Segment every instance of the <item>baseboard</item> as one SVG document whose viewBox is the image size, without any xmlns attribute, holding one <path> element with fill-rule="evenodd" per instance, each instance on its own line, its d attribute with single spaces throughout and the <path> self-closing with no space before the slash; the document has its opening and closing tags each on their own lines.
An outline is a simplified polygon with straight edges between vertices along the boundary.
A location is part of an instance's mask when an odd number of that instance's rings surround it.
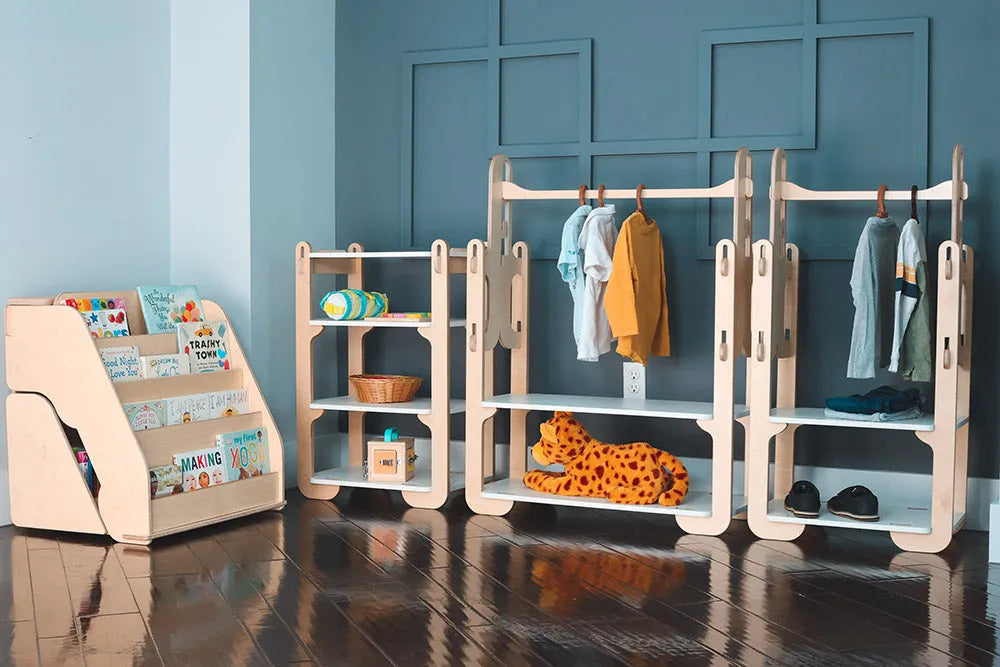
<svg viewBox="0 0 1000 667">
<path fill-rule="evenodd" d="M 797 466 L 795 479 L 808 479 L 818 487 L 824 499 L 849 486 L 860 484 L 870 488 L 876 495 L 908 499 L 931 498 L 931 476 L 926 474 L 871 470 L 856 470 L 820 467 Z M 997 543 L 996 550 L 991 540 L 991 561 L 1000 562 L 1000 505 L 997 501 L 1000 484 L 996 479 L 968 478 L 966 530 L 990 531 L 992 517 Z M 346 465 L 346 434 L 328 434 L 317 438 L 316 450 L 318 454 L 340 452 L 343 459 L 331 465 Z M 711 460 L 704 458 L 685 458 L 684 463 L 690 473 L 693 485 L 708 483 L 711 478 Z M 451 445 L 451 469 L 463 471 L 465 462 L 465 442 L 453 441 Z M 506 475 L 509 468 L 509 446 L 498 444 L 495 464 L 498 475 Z M 734 492 L 738 494 L 744 492 L 744 469 L 742 460 L 734 463 Z M 285 470 L 295 471 L 295 441 L 285 441 Z M 414 442 L 417 456 L 427 455 L 430 439 L 417 437 Z M 292 471 L 285 476 L 286 488 L 296 487 L 296 475 Z"/>
<path fill-rule="evenodd" d="M 988 559 L 990 563 L 1000 563 L 1000 502 L 994 502 L 990 505 L 989 518 L 989 552 Z"/>
</svg>

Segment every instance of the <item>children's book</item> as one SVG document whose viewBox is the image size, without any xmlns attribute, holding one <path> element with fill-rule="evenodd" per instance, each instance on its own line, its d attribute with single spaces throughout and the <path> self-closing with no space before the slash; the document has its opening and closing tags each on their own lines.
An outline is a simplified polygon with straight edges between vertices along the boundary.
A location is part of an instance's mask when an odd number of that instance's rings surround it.
<svg viewBox="0 0 1000 667">
<path fill-rule="evenodd" d="M 181 453 L 173 455 L 173 462 L 180 468 L 183 479 L 183 491 L 192 491 L 222 484 L 227 481 L 226 476 L 222 448 L 215 447 L 211 448 Z"/>
<path fill-rule="evenodd" d="M 172 397 L 164 399 L 166 406 L 166 425 L 174 425 L 205 420 L 211 418 L 209 412 L 210 394 L 205 393 Z"/>
<path fill-rule="evenodd" d="M 105 348 L 100 349 L 100 353 L 110 376 L 112 382 L 121 382 L 141 379 L 139 350 L 138 346 L 125 346 L 121 347 Z"/>
<path fill-rule="evenodd" d="M 217 434 L 217 443 L 224 453 L 225 466 L 227 481 L 236 481 L 270 473 L 266 431 L 265 427 L 256 428 Z"/>
<path fill-rule="evenodd" d="M 156 378 L 190 374 L 190 366 L 188 356 L 183 354 L 163 354 L 161 355 L 149 355 L 140 357 L 141 371 L 143 378 Z"/>
<path fill-rule="evenodd" d="M 225 342 L 227 327 L 223 321 L 182 323 L 177 325 L 178 345 L 179 352 L 188 355 L 192 374 L 230 369 L 230 362 Z"/>
<path fill-rule="evenodd" d="M 166 286 L 139 286 L 137 290 L 148 333 L 152 334 L 163 333 L 173 333 L 177 324 L 187 322 L 199 322 L 203 320 L 203 311 L 196 287 L 192 285 L 170 285 Z"/>
<path fill-rule="evenodd" d="M 208 414 L 207 419 L 215 419 L 249 413 L 249 403 L 248 390 L 244 388 L 242 389 L 237 389 L 212 392 L 208 394 L 209 399 Z"/>
<path fill-rule="evenodd" d="M 164 400 L 149 401 L 130 403 L 125 403 L 123 406 L 130 423 L 133 431 L 144 430 L 161 427 L 167 425 L 166 412 L 166 408 Z"/>
<path fill-rule="evenodd" d="M 126 336 L 130 335 L 125 308 L 117 308 L 116 309 L 96 310 L 81 312 L 91 335 L 96 338 Z"/>
<path fill-rule="evenodd" d="M 155 498 L 183 492 L 182 475 L 180 467 L 176 465 L 165 465 L 163 466 L 157 466 L 149 469 L 150 479 L 150 488 L 151 498 Z"/>
</svg>

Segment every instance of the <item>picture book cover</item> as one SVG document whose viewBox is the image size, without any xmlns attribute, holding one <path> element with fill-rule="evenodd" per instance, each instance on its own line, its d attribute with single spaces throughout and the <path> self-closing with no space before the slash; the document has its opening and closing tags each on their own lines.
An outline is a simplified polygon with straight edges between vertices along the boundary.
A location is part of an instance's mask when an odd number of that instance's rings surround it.
<svg viewBox="0 0 1000 667">
<path fill-rule="evenodd" d="M 112 382 L 117 382 L 137 380 L 142 378 L 140 366 L 139 348 L 135 346 L 122 346 L 124 347 L 103 348 L 99 350 Z"/>
<path fill-rule="evenodd" d="M 177 324 L 178 346 L 179 352 L 188 355 L 192 374 L 230 369 L 230 362 L 225 342 L 225 338 L 227 331 L 227 325 L 219 320 L 210 322 L 194 322 Z"/>
<path fill-rule="evenodd" d="M 113 308 L 115 309 L 93 310 L 81 312 L 90 333 L 94 338 L 125 336 L 130 335 L 125 308 Z"/>
<path fill-rule="evenodd" d="M 227 482 L 222 449 L 217 447 L 175 454 L 173 458 L 174 465 L 180 468 L 183 480 L 183 491 L 192 491 L 222 484 Z"/>
<path fill-rule="evenodd" d="M 249 398 L 247 388 L 218 391 L 209 393 L 208 419 L 215 419 L 249 413 Z"/>
<path fill-rule="evenodd" d="M 188 356 L 184 354 L 163 354 L 161 355 L 149 355 L 140 357 L 142 377 L 147 379 L 190 374 L 190 365 Z"/>
<path fill-rule="evenodd" d="M 65 304 L 81 312 L 86 312 L 100 310 L 118 309 L 125 310 L 126 306 L 124 298 L 118 297 L 107 297 L 105 298 L 80 299 L 70 298 L 65 300 Z"/>
<path fill-rule="evenodd" d="M 173 333 L 177 324 L 188 322 L 199 322 L 203 320 L 203 312 L 197 289 L 194 285 L 168 285 L 166 286 L 141 286 L 137 287 L 140 304 L 147 329 L 149 334 L 166 333 Z"/>
<path fill-rule="evenodd" d="M 167 425 L 166 414 L 166 406 L 164 400 L 155 400 L 153 401 L 147 401 L 131 403 L 125 403 L 123 406 L 130 423 L 133 431 L 144 430 L 161 427 Z"/>
<path fill-rule="evenodd" d="M 151 498 L 155 498 L 183 492 L 182 475 L 180 467 L 176 465 L 165 465 L 163 466 L 157 466 L 149 469 L 150 479 L 150 490 Z"/>
<path fill-rule="evenodd" d="M 270 473 L 268 454 L 266 427 L 257 428 L 217 434 L 217 442 L 224 454 L 225 466 L 227 481 L 235 481 Z"/>
<path fill-rule="evenodd" d="M 167 425 L 174 425 L 205 420 L 211 418 L 209 412 L 210 394 L 205 393 L 172 397 L 164 399 L 166 406 L 166 419 Z"/>
</svg>

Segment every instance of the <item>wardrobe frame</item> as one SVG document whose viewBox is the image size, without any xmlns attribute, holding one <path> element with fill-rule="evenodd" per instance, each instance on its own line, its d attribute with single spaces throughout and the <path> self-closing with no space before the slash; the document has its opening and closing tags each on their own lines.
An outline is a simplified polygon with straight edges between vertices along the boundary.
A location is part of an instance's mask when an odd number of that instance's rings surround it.
<svg viewBox="0 0 1000 667">
<path fill-rule="evenodd" d="M 753 190 L 751 155 L 744 147 L 735 156 L 733 179 L 709 188 L 643 189 L 642 199 L 733 199 L 734 205 L 732 237 L 716 243 L 715 270 L 713 397 L 711 402 L 538 394 L 529 394 L 529 248 L 525 242 L 513 242 L 511 202 L 529 200 L 575 200 L 579 197 L 619 199 L 636 197 L 636 189 L 566 190 L 529 190 L 515 183 L 509 158 L 495 154 L 489 166 L 489 203 L 486 240 L 473 240 L 468 244 L 467 295 L 466 465 L 465 490 L 467 503 L 475 513 L 505 515 L 517 501 L 674 515 L 683 531 L 714 536 L 726 530 L 733 516 L 733 421 L 746 418 L 746 408 L 734 404 L 735 357 L 749 350 L 749 304 Z M 566 410 L 581 414 L 608 414 L 694 420 L 712 439 L 712 477 L 710 493 L 694 487 L 679 506 L 617 504 L 601 498 L 560 496 L 527 489 L 521 480 L 527 468 L 528 444 L 537 440 L 526 432 L 526 414 L 532 410 Z M 510 410 L 510 477 L 496 479 L 494 417 L 499 409 Z M 510 394 L 494 395 L 496 345 L 510 349 Z"/>
<path fill-rule="evenodd" d="M 450 398 L 450 330 L 465 326 L 465 320 L 450 318 L 450 276 L 466 272 L 464 251 L 451 249 L 444 240 L 436 240 L 428 251 L 365 251 L 361 244 L 353 243 L 345 250 L 313 250 L 309 243 L 300 241 L 295 250 L 296 276 L 296 360 L 297 476 L 299 489 L 307 498 L 329 500 L 337 496 L 341 487 L 359 487 L 399 490 L 407 503 L 414 508 L 434 509 L 443 506 L 452 491 L 462 488 L 462 473 L 450 472 L 450 415 L 463 411 L 463 401 Z M 347 328 L 347 375 L 365 373 L 365 337 L 374 328 L 413 329 L 430 343 L 431 366 L 430 397 L 395 403 L 361 403 L 350 385 L 348 395 L 328 398 L 315 398 L 313 340 L 327 328 Z M 364 267 L 367 261 L 417 260 L 427 262 L 430 278 L 431 320 L 391 319 L 380 321 L 329 319 L 318 310 L 312 283 L 314 274 L 344 275 L 350 289 L 364 289 Z M 418 475 L 404 482 L 367 480 L 362 467 L 367 454 L 365 420 L 366 413 L 413 414 L 430 430 L 430 462 L 428 479 L 418 456 Z M 316 472 L 314 422 L 327 411 L 348 412 L 348 464 Z"/>
<path fill-rule="evenodd" d="M 945 549 L 965 521 L 966 505 L 974 252 L 963 240 L 963 202 L 970 192 L 964 180 L 964 158 L 961 146 L 956 144 L 952 157 L 952 179 L 917 192 L 917 200 L 951 202 L 951 237 L 938 246 L 934 374 L 934 415 L 919 420 L 876 423 L 824 417 L 823 408 L 801 408 L 796 405 L 796 383 L 799 250 L 786 239 L 786 201 L 877 201 L 877 191 L 813 191 L 788 181 L 785 151 L 778 147 L 773 154 L 770 195 L 770 237 L 754 244 L 752 300 L 753 351 L 748 368 L 750 416 L 746 455 L 748 490 L 748 519 L 751 530 L 760 538 L 786 541 L 796 539 L 808 524 L 887 531 L 896 545 L 906 551 L 935 553 Z M 931 498 L 928 507 L 914 507 L 880 498 L 880 521 L 874 522 L 855 521 L 822 511 L 819 518 L 797 518 L 780 507 L 793 482 L 795 433 L 804 424 L 843 427 L 910 431 L 931 448 L 933 457 Z M 885 200 L 909 201 L 912 195 L 909 190 L 887 190 Z M 769 489 L 770 442 L 774 441 L 773 497 Z"/>
</svg>

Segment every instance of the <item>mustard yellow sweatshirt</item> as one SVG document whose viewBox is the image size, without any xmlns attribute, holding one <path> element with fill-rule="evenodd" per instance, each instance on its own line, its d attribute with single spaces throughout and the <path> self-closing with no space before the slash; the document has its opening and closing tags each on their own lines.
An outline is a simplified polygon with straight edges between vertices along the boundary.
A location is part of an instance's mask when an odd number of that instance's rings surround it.
<svg viewBox="0 0 1000 667">
<path fill-rule="evenodd" d="M 654 220 L 637 211 L 624 221 L 614 251 L 611 274 L 605 297 L 605 308 L 613 334 L 618 338 L 617 353 L 646 366 L 649 356 L 670 356 L 670 348 L 662 238 Z"/>
</svg>

